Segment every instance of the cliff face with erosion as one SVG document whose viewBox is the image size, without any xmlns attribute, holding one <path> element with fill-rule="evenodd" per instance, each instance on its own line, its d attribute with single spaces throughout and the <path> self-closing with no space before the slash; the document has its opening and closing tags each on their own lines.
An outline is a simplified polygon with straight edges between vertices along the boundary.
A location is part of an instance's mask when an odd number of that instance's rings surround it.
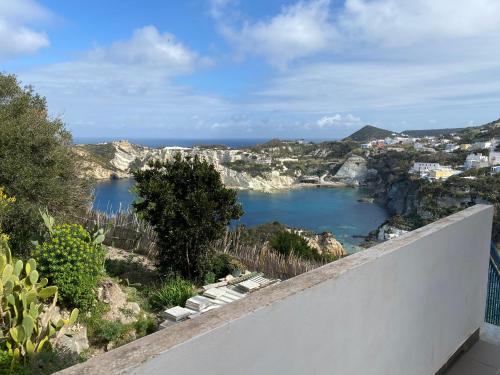
<svg viewBox="0 0 500 375">
<path fill-rule="evenodd" d="M 364 183 L 366 179 L 369 172 L 367 168 L 367 163 L 365 159 L 359 156 L 350 156 L 345 162 L 337 172 L 334 177 L 336 178 L 352 184 L 357 185 L 361 183 Z"/>
<path fill-rule="evenodd" d="M 238 172 L 222 165 L 240 160 L 246 160 L 252 157 L 248 152 L 242 152 L 241 150 L 225 149 L 183 148 L 179 147 L 151 148 L 131 144 L 127 141 L 119 141 L 100 145 L 93 145 L 91 150 L 89 145 L 79 145 L 75 146 L 76 153 L 83 157 L 86 168 L 82 173 L 97 179 L 122 178 L 129 177 L 132 169 L 146 169 L 149 161 L 154 160 L 166 161 L 171 159 L 179 152 L 182 156 L 192 156 L 197 155 L 213 164 L 220 173 L 225 184 L 231 188 L 266 191 L 290 188 L 295 182 L 294 178 L 282 174 L 278 171 L 273 171 L 257 176 L 252 176 L 245 172 Z"/>
</svg>

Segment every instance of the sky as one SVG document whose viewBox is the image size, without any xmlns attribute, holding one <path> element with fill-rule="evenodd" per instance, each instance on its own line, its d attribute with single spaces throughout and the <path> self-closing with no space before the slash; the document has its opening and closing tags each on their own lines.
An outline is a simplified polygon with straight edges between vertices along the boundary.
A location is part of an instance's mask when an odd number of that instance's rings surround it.
<svg viewBox="0 0 500 375">
<path fill-rule="evenodd" d="M 77 1 L 53 0 L 0 0 L 0 72 L 16 74 L 20 81 L 46 97 L 51 116 L 61 118 L 76 137 L 145 138 L 284 138 L 333 139 L 345 136 L 367 124 L 394 130 L 471 126 L 492 121 L 500 117 L 500 0 L 308 0 L 297 1 L 259 0 L 194 0 L 172 1 L 93 0 Z"/>
</svg>

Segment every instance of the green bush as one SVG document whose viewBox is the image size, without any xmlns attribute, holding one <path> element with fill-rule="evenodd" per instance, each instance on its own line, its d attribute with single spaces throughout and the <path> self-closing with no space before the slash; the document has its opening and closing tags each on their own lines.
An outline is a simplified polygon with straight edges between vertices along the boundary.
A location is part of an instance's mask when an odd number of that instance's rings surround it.
<svg viewBox="0 0 500 375">
<path fill-rule="evenodd" d="M 47 207 L 61 218 L 68 218 L 83 212 L 91 200 L 90 182 L 79 177 L 84 167 L 79 156 L 74 153 L 71 136 L 60 119 L 50 117 L 45 98 L 37 94 L 29 87 L 22 87 L 15 76 L 0 73 L 0 185 L 5 187 L 5 192 L 16 199 L 4 222 L 4 231 L 10 235 L 13 254 L 20 256 L 29 255 L 32 238 L 43 228 L 38 210 Z"/>
<path fill-rule="evenodd" d="M 273 249 L 286 256 L 293 254 L 303 259 L 310 260 L 320 260 L 321 256 L 317 251 L 308 245 L 307 240 L 297 233 L 293 231 L 282 230 L 275 235 L 270 241 L 270 245 Z"/>
<path fill-rule="evenodd" d="M 195 286 L 190 282 L 178 276 L 167 279 L 159 288 L 151 291 L 149 300 L 152 307 L 159 310 L 172 307 L 177 305 L 184 306 L 186 300 L 195 295 Z"/>
<path fill-rule="evenodd" d="M 134 176 L 137 182 L 136 188 L 138 199 L 133 205 L 136 211 L 150 224 L 154 227 L 158 235 L 158 264 L 162 269 L 176 273 L 188 279 L 200 281 L 208 270 L 214 251 L 212 244 L 223 236 L 230 221 L 239 218 L 243 213 L 235 191 L 225 187 L 218 172 L 212 164 L 196 156 L 192 158 L 184 158 L 178 153 L 172 160 L 164 162 L 151 162 L 148 169 L 135 171 Z"/>
<path fill-rule="evenodd" d="M 112 342 L 118 340 L 122 336 L 125 331 L 125 325 L 117 321 L 113 321 L 101 320 L 99 324 L 94 331 L 94 335 L 93 339 L 102 343 L 107 343 Z"/>
<path fill-rule="evenodd" d="M 219 253 L 214 256 L 211 261 L 211 268 L 210 272 L 214 275 L 215 280 L 226 276 L 230 274 L 237 277 L 236 273 L 243 271 L 244 267 L 239 261 L 229 254 L 225 253 Z"/>
<path fill-rule="evenodd" d="M 46 242 L 36 246 L 33 255 L 39 265 L 39 269 L 47 276 L 52 283 L 58 286 L 62 304 L 68 306 L 77 307 L 87 310 L 95 303 L 96 298 L 95 289 L 103 273 L 104 253 L 101 243 L 103 237 L 102 233 L 92 237 L 82 226 L 74 224 L 67 224 L 52 226 L 53 222 L 49 226 L 49 237 Z"/>
</svg>

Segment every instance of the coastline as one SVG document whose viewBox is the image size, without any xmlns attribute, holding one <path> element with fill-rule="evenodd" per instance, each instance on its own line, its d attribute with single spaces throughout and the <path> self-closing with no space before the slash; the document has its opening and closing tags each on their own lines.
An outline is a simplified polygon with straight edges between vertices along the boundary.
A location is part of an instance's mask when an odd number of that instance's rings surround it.
<svg viewBox="0 0 500 375">
<path fill-rule="evenodd" d="M 280 187 L 275 187 L 267 189 L 260 189 L 252 188 L 244 186 L 236 185 L 232 185 L 228 184 L 227 187 L 235 190 L 242 191 L 253 191 L 257 192 L 270 193 L 291 190 L 297 189 L 320 188 L 358 188 L 363 186 L 351 184 L 345 182 L 339 181 L 330 181 L 332 182 L 309 183 L 297 182 L 290 185 L 283 185 Z M 96 183 L 101 183 L 110 182 L 116 180 L 126 180 L 133 179 L 132 175 L 121 176 L 115 175 L 108 178 L 94 178 Z"/>
</svg>

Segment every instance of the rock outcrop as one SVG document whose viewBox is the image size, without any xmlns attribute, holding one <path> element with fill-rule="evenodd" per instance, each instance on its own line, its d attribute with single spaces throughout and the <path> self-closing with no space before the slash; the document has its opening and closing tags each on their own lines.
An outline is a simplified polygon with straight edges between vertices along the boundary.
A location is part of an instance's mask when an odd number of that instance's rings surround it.
<svg viewBox="0 0 500 375">
<path fill-rule="evenodd" d="M 232 188 L 263 191 L 270 191 L 289 188 L 295 183 L 295 178 L 282 174 L 278 171 L 267 172 L 257 176 L 253 176 L 248 173 L 235 171 L 225 166 L 225 164 L 237 161 L 258 161 L 264 159 L 263 155 L 246 151 L 231 149 L 188 148 L 178 147 L 150 148 L 131 144 L 127 141 L 116 141 L 102 146 L 107 148 L 108 157 L 112 155 L 111 159 L 104 162 L 101 158 L 92 157 L 92 153 L 82 146 L 77 146 L 76 151 L 84 160 L 84 169 L 81 174 L 98 179 L 121 178 L 130 177 L 131 170 L 135 168 L 146 169 L 149 161 L 154 160 L 166 161 L 172 159 L 178 152 L 183 156 L 198 156 L 213 164 L 220 173 L 223 181 L 226 185 Z"/>
<path fill-rule="evenodd" d="M 335 256 L 340 257 L 347 255 L 347 253 L 340 242 L 336 240 L 336 239 L 332 234 L 328 232 L 323 232 L 325 233 L 315 235 L 311 237 L 307 238 L 309 246 L 317 250 L 319 254 L 327 253 Z"/>
<path fill-rule="evenodd" d="M 286 228 L 287 231 L 294 231 L 307 240 L 308 245 L 312 248 L 316 250 L 320 254 L 330 254 L 335 256 L 340 257 L 347 255 L 347 253 L 341 243 L 329 232 L 324 232 L 320 234 L 315 234 L 315 233 L 299 229 L 297 230 L 289 228 Z"/>
<path fill-rule="evenodd" d="M 334 177 L 342 181 L 350 184 L 357 185 L 364 183 L 367 177 L 368 173 L 367 163 L 365 159 L 359 156 L 350 156 L 344 163 L 337 172 Z"/>
<path fill-rule="evenodd" d="M 140 306 L 135 302 L 127 302 L 127 295 L 122 290 L 119 285 L 111 280 L 104 280 L 101 284 L 101 286 L 98 290 L 98 296 L 99 300 L 109 305 L 109 311 L 105 314 L 103 318 L 110 321 L 119 321 L 124 324 L 131 323 L 137 321 L 137 316 L 141 311 Z"/>
</svg>

